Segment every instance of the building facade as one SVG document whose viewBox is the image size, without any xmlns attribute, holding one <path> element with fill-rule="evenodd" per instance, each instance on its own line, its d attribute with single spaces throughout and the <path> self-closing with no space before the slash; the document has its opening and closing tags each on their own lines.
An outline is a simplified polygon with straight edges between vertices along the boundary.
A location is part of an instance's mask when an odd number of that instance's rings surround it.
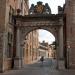
<svg viewBox="0 0 75 75">
<path fill-rule="evenodd" d="M 66 4 L 65 2 L 64 9 L 64 15 L 65 13 L 64 20 L 64 24 L 65 22 L 64 27 L 64 32 L 66 32 L 64 35 L 64 36 L 65 40 L 64 38 L 65 43 L 64 44 L 64 48 L 66 48 L 65 52 L 66 64 L 68 65 L 64 65 L 68 68 L 75 68 L 75 1 L 73 0 L 65 0 Z"/>
<path fill-rule="evenodd" d="M 51 45 L 47 44 L 49 43 L 44 41 L 41 43 L 39 43 L 39 50 L 38 48 L 39 53 L 39 57 L 42 56 L 40 57 L 44 56 L 46 58 L 53 58 L 54 51 Z"/>
<path fill-rule="evenodd" d="M 25 16 L 23 15 L 28 15 L 29 5 L 29 1 L 27 0 L 0 0 L 0 42 L 1 40 L 0 45 L 0 70 L 1 72 L 6 70 L 14 68 L 16 64 L 15 62 L 18 58 L 17 59 L 18 55 L 17 57 L 18 54 L 16 50 L 16 39 L 18 39 L 14 37 L 16 37 L 15 34 L 16 28 L 14 28 L 14 25 L 15 21 L 13 19 L 13 15 L 18 15 L 18 12 L 20 12 L 20 15 Z M 32 59 L 35 60 L 33 59 L 37 58 L 37 55 L 36 50 L 32 57 L 34 58 L 31 58 L 30 58 L 33 52 L 32 50 L 35 49 L 37 49 L 38 45 L 38 34 L 37 30 L 31 32 L 25 37 L 27 37 L 26 39 L 27 41 L 25 45 L 23 45 L 23 49 L 24 51 L 21 56 L 23 59 L 21 61 L 23 60 L 23 63 L 28 63 L 32 61 Z M 35 42 L 36 40 L 36 44 L 34 44 Z M 23 55 L 24 53 L 24 57 Z"/>
<path fill-rule="evenodd" d="M 38 40 L 39 42 L 38 38 L 39 34 L 38 35 L 38 30 L 37 30 L 30 32 L 26 37 L 26 43 L 24 47 L 25 50 L 24 51 L 25 55 L 24 53 L 24 62 L 25 64 L 29 64 L 34 62 L 34 60 L 37 60 L 38 56 L 38 45 L 39 47 L 38 43 L 39 44 Z"/>
</svg>

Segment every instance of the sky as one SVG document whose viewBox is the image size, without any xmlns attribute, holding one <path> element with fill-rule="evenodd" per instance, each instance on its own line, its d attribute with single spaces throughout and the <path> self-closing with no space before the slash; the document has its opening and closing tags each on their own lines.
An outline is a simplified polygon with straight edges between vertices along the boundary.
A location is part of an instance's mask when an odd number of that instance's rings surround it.
<svg viewBox="0 0 75 75">
<path fill-rule="evenodd" d="M 53 14 L 57 14 L 58 12 L 58 6 L 64 7 L 63 6 L 63 5 L 65 2 L 65 0 L 29 0 L 29 7 L 31 4 L 35 4 L 36 5 L 38 1 L 42 1 L 44 3 L 42 4 L 48 3 L 51 9 L 52 13 Z M 44 40 L 50 44 L 54 41 L 55 41 L 55 39 L 54 35 L 49 32 L 45 30 L 39 30 L 39 40 L 40 42 L 44 41 Z"/>
<path fill-rule="evenodd" d="M 39 32 L 39 40 L 40 42 L 44 41 L 49 43 L 50 45 L 54 40 L 55 42 L 55 38 L 53 34 L 46 30 L 40 29 Z"/>
</svg>

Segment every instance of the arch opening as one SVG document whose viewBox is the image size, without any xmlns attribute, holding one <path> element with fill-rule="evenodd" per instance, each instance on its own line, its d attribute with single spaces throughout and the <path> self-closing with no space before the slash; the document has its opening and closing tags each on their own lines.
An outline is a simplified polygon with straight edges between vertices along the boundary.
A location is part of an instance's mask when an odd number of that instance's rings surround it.
<svg viewBox="0 0 75 75">
<path fill-rule="evenodd" d="M 46 62 L 51 61 L 49 62 L 51 63 L 48 65 L 49 64 L 47 64 L 43 66 L 47 66 L 47 65 L 50 66 L 52 65 L 49 65 L 51 64 L 55 61 L 52 60 L 55 59 L 57 64 L 57 56 L 56 50 L 55 46 L 56 48 L 55 41 L 55 36 L 51 33 L 50 32 L 50 31 L 42 29 L 35 29 L 33 30 L 27 34 L 26 33 L 26 37 L 24 39 L 24 44 L 23 48 L 24 52 L 24 64 L 33 64 L 31 63 L 35 64 L 34 61 L 38 61 L 35 63 L 39 63 L 40 61 L 41 64 L 40 59 L 43 55 Z M 40 64 L 37 66 L 39 67 L 40 65 Z M 55 67 L 54 70 L 56 67 L 55 65 Z M 46 38 L 43 38 L 44 37 Z"/>
<path fill-rule="evenodd" d="M 57 50 L 61 50 L 59 49 L 63 50 L 63 38 L 61 34 L 63 30 L 62 31 L 63 27 L 61 23 L 60 21 L 59 23 L 59 17 L 57 21 L 55 20 L 53 20 L 54 18 L 52 20 L 49 20 L 49 19 L 51 16 L 48 18 L 47 19 L 48 15 L 47 17 L 40 18 L 43 16 L 39 17 L 41 16 L 35 18 L 35 17 L 36 16 L 32 17 L 33 15 L 31 16 L 30 14 L 29 16 L 29 17 L 26 17 L 22 17 L 21 21 L 23 18 L 26 20 L 24 21 L 26 22 L 21 22 L 21 25 L 18 25 L 23 27 L 19 28 L 21 32 L 22 37 L 21 35 L 19 40 L 18 38 L 18 43 L 20 40 L 21 39 L 21 47 L 22 45 L 21 50 L 23 50 L 23 53 L 25 52 L 26 54 L 22 54 L 26 57 L 26 55 L 28 59 L 25 59 L 29 65 L 28 61 L 31 59 L 32 60 L 37 59 L 37 56 L 36 58 L 37 53 L 36 52 L 38 48 L 39 47 L 36 48 L 36 50 L 34 46 L 31 46 L 31 45 L 35 43 L 36 47 L 37 45 L 38 47 L 38 42 L 36 45 L 35 39 L 31 38 L 33 37 L 29 37 L 32 35 L 35 36 L 36 34 L 35 35 L 31 32 L 34 32 L 34 29 L 36 32 L 36 29 L 44 29 L 52 33 L 55 37 L 56 41 L 52 43 L 54 44 L 52 45 L 59 46 L 57 47 L 59 48 L 55 47 Z M 28 39 L 26 38 L 31 39 L 29 38 L 34 39 L 31 41 L 35 42 L 33 43 L 28 42 L 30 41 L 32 40 L 26 40 Z M 57 58 L 57 65 L 58 63 L 58 56 Z M 48 20 L 46 23 L 43 21 Z M 57 52 L 57 57 L 59 54 L 58 53 L 60 52 Z M 30 44 L 31 44 L 30 47 L 27 46 Z M 41 19 L 41 22 L 38 21 L 40 21 L 39 18 Z M 60 55 L 63 54 L 62 51 Z M 28 52 L 30 55 L 30 56 L 28 56 Z M 28 18 L 31 17 L 30 18 L 28 21 L 28 19 Z M 31 56 L 32 54 L 33 56 L 32 58 Z M 62 41 L 61 40 L 61 36 L 62 38 Z M 25 18 L 27 18 L 27 20 L 25 19 Z M 20 44 L 20 43 L 18 44 L 19 46 Z M 56 16 L 55 14 L 54 16 Z M 61 46 L 62 44 L 62 48 Z M 26 47 L 26 51 L 25 49 Z M 35 53 L 36 55 L 34 55 Z M 18 49 L 17 50 L 18 52 Z M 28 50 L 29 49 L 29 52 Z M 20 53 L 20 50 L 19 51 Z"/>
</svg>

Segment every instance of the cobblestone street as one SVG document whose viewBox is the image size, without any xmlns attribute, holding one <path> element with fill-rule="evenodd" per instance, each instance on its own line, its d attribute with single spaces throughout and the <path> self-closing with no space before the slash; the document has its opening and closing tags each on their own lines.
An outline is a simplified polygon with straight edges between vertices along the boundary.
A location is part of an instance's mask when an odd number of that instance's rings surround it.
<svg viewBox="0 0 75 75">
<path fill-rule="evenodd" d="M 36 63 L 29 65 L 25 65 L 25 67 L 19 70 L 14 70 L 8 71 L 4 73 L 0 73 L 0 75 L 75 75 L 75 71 L 73 70 L 56 70 L 56 64 L 54 63 L 57 63 L 53 60 L 49 59 L 45 59 L 44 64 L 43 62 L 43 66 L 39 60 L 37 63 Z"/>
</svg>

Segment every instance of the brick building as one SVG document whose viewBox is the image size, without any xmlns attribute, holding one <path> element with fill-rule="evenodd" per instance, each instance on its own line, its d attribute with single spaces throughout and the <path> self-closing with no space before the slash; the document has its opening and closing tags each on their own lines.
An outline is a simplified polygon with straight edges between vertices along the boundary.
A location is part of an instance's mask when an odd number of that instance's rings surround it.
<svg viewBox="0 0 75 75">
<path fill-rule="evenodd" d="M 64 45 L 65 55 L 64 53 L 66 60 L 65 58 L 66 62 L 67 63 L 64 63 L 68 65 L 64 65 L 68 68 L 75 68 L 75 0 L 65 0 L 66 4 L 65 2 L 64 9 L 64 15 L 65 13 L 64 20 L 65 23 L 64 28 L 64 32 L 66 32 L 64 35 L 64 39 L 65 37 L 64 41 Z"/>
</svg>

